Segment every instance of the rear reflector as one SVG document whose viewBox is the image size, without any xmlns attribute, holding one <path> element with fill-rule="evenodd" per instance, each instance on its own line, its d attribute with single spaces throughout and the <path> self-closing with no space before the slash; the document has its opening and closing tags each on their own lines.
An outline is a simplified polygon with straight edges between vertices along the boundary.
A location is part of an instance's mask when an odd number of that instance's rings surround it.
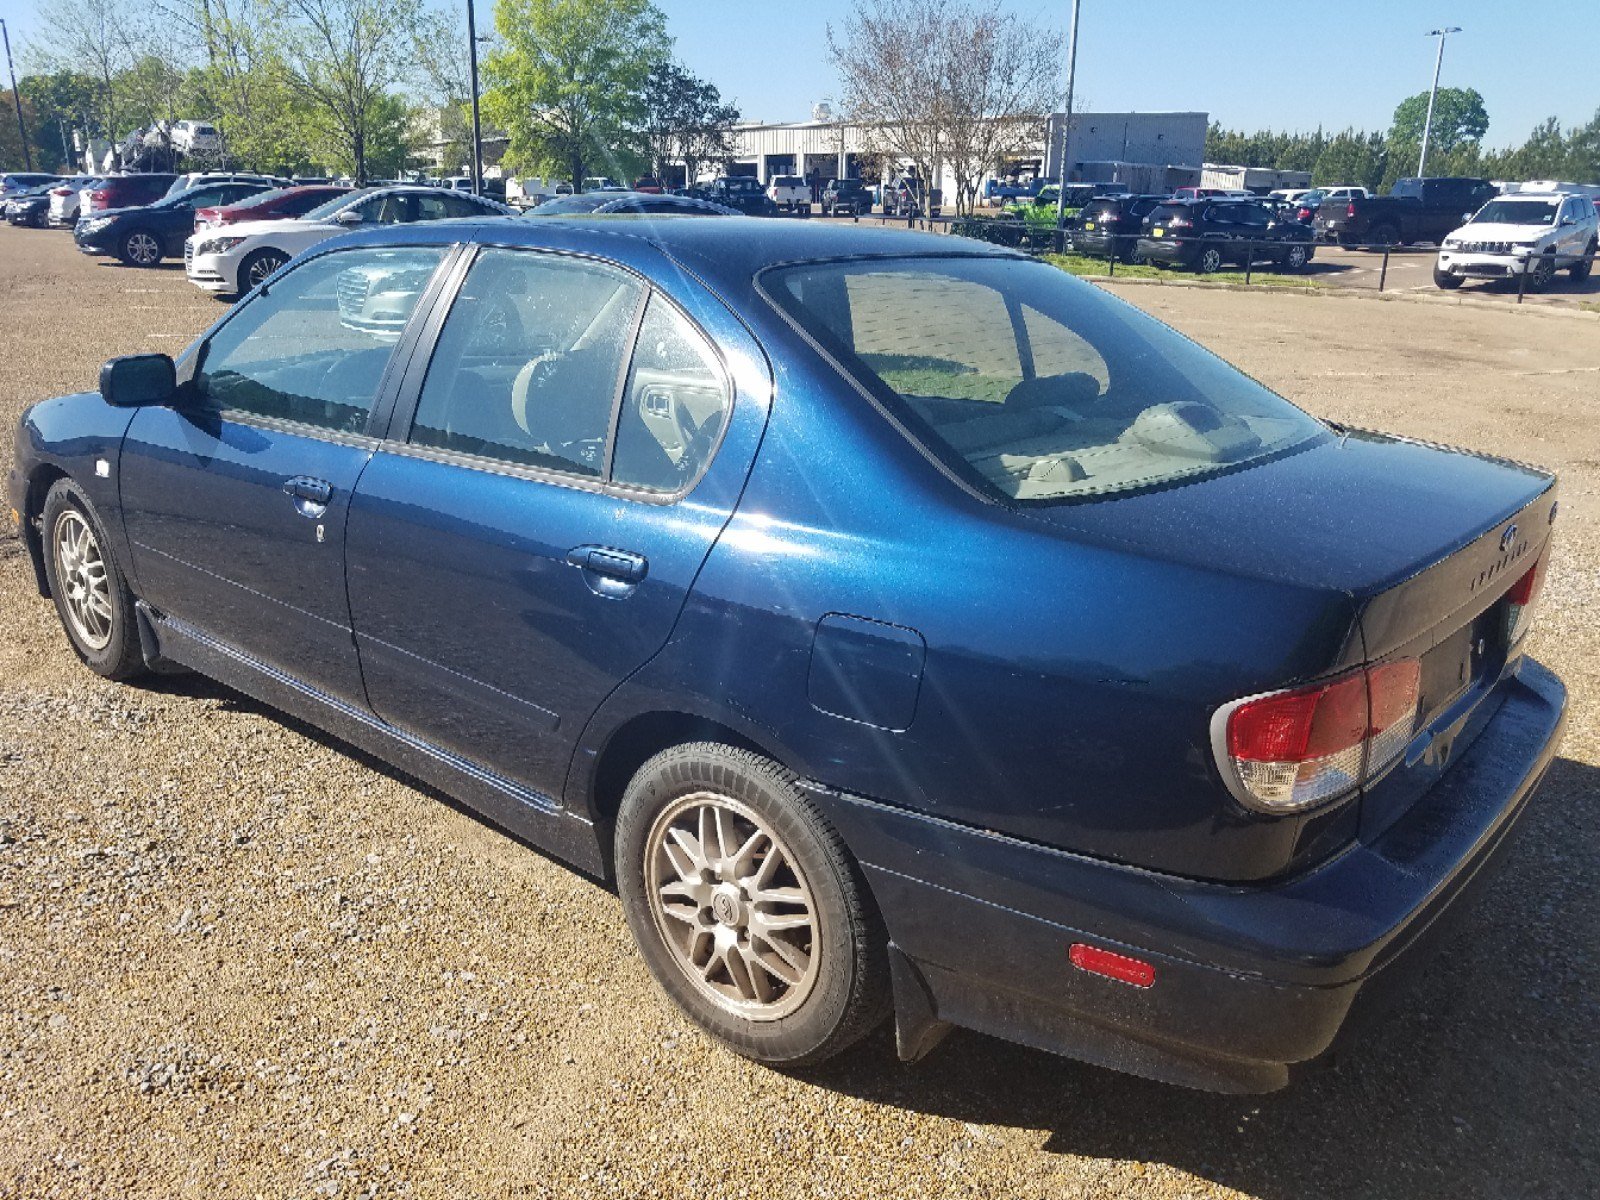
<svg viewBox="0 0 1600 1200">
<path fill-rule="evenodd" d="M 1217 714 L 1223 725 L 1218 765 L 1238 783 L 1235 793 L 1243 802 L 1259 811 L 1277 814 L 1300 811 L 1349 792 L 1387 768 L 1403 751 L 1413 734 L 1419 698 L 1420 664 L 1412 658 L 1360 670 L 1316 685 L 1255 697 L 1224 708 Z"/>
<path fill-rule="evenodd" d="M 1155 979 L 1155 970 L 1152 964 L 1083 943 L 1073 943 L 1069 950 L 1069 958 L 1073 965 L 1083 970 L 1142 988 L 1151 988 Z"/>
</svg>

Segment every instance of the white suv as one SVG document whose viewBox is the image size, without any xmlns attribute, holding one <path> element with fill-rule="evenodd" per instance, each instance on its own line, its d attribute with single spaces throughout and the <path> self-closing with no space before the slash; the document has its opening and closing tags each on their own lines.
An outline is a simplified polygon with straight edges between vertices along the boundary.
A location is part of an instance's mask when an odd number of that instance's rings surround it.
<svg viewBox="0 0 1600 1200">
<path fill-rule="evenodd" d="M 1591 272 L 1600 234 L 1600 216 L 1592 199 L 1579 195 L 1521 192 L 1491 199 L 1470 220 L 1445 238 L 1432 275 L 1437 286 L 1454 290 L 1468 278 L 1513 278 L 1525 274 L 1529 290 L 1541 290 L 1549 285 L 1558 270 L 1567 269 L 1574 280 L 1585 280 Z"/>
</svg>

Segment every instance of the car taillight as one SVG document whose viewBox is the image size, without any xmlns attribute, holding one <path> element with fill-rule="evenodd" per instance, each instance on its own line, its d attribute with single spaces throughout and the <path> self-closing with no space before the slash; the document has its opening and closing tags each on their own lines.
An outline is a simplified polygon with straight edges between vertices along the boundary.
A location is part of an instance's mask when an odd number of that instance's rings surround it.
<svg viewBox="0 0 1600 1200">
<path fill-rule="evenodd" d="M 1175 217 L 1168 220 L 1167 225 L 1170 228 L 1186 228 L 1191 227 L 1193 223 L 1189 219 L 1181 217 Z"/>
<path fill-rule="evenodd" d="M 64 197 L 72 194 L 72 189 L 65 187 L 59 187 L 61 188 L 51 189 L 50 194 L 54 196 L 60 196 Z"/>
<path fill-rule="evenodd" d="M 1235 796 L 1250 807 L 1272 815 L 1298 812 L 1350 792 L 1388 768 L 1403 751 L 1414 731 L 1420 688 L 1420 664 L 1413 658 L 1370 667 L 1315 685 L 1260 696 L 1230 705 L 1218 713 L 1224 724 L 1219 766 L 1236 780 Z"/>
<path fill-rule="evenodd" d="M 1309 220 L 1314 215 L 1313 210 L 1308 207 L 1302 207 L 1297 210 L 1297 219 L 1303 221 Z"/>
<path fill-rule="evenodd" d="M 109 190 L 98 190 L 90 193 L 90 198 L 93 203 L 105 204 L 109 202 L 111 194 Z"/>
<path fill-rule="evenodd" d="M 1528 633 L 1533 621 L 1534 609 L 1542 589 L 1544 579 L 1546 556 L 1542 556 L 1517 582 L 1505 596 L 1506 606 L 1505 622 L 1507 633 L 1507 647 L 1513 647 Z"/>
<path fill-rule="evenodd" d="M 1357 216 L 1355 203 L 1351 202 L 1347 207 L 1346 216 L 1349 218 L 1353 218 Z"/>
</svg>

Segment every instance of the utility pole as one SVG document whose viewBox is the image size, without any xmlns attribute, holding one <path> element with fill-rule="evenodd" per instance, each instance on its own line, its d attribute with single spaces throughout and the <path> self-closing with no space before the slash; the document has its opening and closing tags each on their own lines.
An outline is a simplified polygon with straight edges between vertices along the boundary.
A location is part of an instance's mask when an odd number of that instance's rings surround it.
<svg viewBox="0 0 1600 1200">
<path fill-rule="evenodd" d="M 1432 119 L 1438 87 L 1446 38 L 1449 34 L 1461 32 L 1461 27 L 1442 27 L 1428 32 L 1427 36 L 1439 38 L 1436 63 L 1425 120 L 1417 173 L 1419 178 L 1423 176 L 1427 155 Z"/>
<path fill-rule="evenodd" d="M 1060 229 L 1064 218 L 1065 192 L 1068 175 L 1068 148 L 1070 140 L 1070 128 L 1073 112 L 1076 54 L 1078 35 L 1080 0 L 1072 0 L 1072 8 L 1069 38 L 1067 80 L 1064 117 L 1060 145 L 1060 160 L 1058 174 L 1058 194 L 1056 220 L 1056 229 Z"/>
<path fill-rule="evenodd" d="M 9 33 L 4 20 L 0 18 L 0 37 L 3 37 L 21 144 L 26 170 L 32 172 L 33 166 L 30 147 L 20 102 L 20 94 L 17 85 L 9 41 Z"/>
<path fill-rule="evenodd" d="M 471 84 L 472 157 L 471 164 L 472 190 L 475 195 L 482 195 L 481 129 L 480 120 L 477 38 L 475 23 L 474 0 L 466 0 Z"/>
</svg>

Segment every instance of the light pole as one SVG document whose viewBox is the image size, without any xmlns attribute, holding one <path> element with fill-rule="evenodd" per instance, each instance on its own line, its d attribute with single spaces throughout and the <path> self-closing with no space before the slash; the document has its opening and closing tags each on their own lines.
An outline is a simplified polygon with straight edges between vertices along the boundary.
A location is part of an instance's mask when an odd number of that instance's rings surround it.
<svg viewBox="0 0 1600 1200">
<path fill-rule="evenodd" d="M 1425 120 L 1417 173 L 1419 178 L 1423 176 L 1427 155 L 1431 124 L 1439 81 L 1446 38 L 1449 34 L 1463 31 L 1458 27 L 1444 27 L 1430 31 L 1427 36 L 1439 38 L 1436 63 Z"/>
<path fill-rule="evenodd" d="M 466 0 L 471 87 L 472 153 L 471 164 L 472 190 L 474 195 L 482 195 L 481 136 L 479 98 L 478 57 L 475 23 L 474 0 Z"/>
<path fill-rule="evenodd" d="M 1060 160 L 1058 174 L 1058 194 L 1056 220 L 1056 229 L 1060 229 L 1064 218 L 1065 196 L 1068 173 L 1068 149 L 1070 138 L 1070 126 L 1072 117 L 1075 79 L 1075 65 L 1078 34 L 1080 0 L 1073 0 L 1069 37 L 1067 80 L 1064 117 L 1060 145 Z"/>
<path fill-rule="evenodd" d="M 0 38 L 3 38 L 21 144 L 26 170 L 32 172 L 32 163 L 31 152 L 20 103 L 20 93 L 17 86 L 9 42 L 9 33 L 4 20 L 0 18 Z"/>
</svg>

